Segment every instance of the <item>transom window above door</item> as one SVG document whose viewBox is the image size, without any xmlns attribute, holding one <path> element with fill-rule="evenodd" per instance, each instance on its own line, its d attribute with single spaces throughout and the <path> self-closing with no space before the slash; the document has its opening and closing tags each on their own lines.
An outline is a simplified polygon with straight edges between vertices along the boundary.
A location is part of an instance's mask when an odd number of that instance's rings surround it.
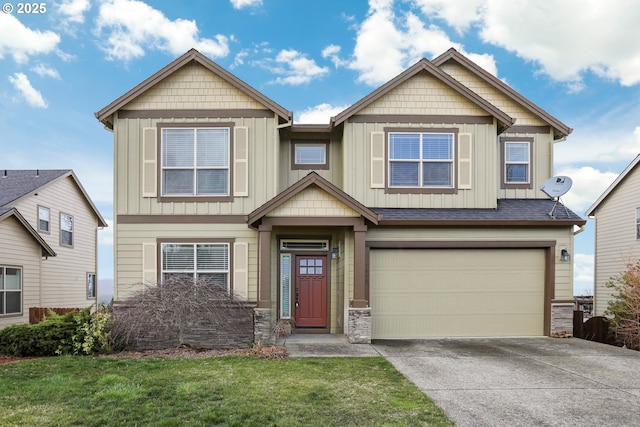
<svg viewBox="0 0 640 427">
<path fill-rule="evenodd" d="M 230 127 L 197 127 L 191 128 L 185 127 L 167 128 L 161 128 L 162 184 L 162 194 L 169 196 L 227 196 L 230 192 L 229 186 L 230 178 Z"/>
<path fill-rule="evenodd" d="M 455 139 L 453 133 L 392 132 L 388 133 L 388 172 L 389 180 L 388 187 L 393 188 L 452 188 L 454 184 L 454 143 Z"/>
</svg>

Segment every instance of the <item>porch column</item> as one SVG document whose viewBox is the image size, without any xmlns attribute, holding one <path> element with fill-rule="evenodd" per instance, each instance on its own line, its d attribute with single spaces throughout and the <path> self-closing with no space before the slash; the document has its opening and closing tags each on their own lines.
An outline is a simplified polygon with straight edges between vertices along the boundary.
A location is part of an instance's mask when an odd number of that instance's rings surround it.
<svg viewBox="0 0 640 427">
<path fill-rule="evenodd" d="M 259 253 L 258 302 L 258 308 L 271 308 L 271 239 L 272 225 L 259 225 Z"/>
<path fill-rule="evenodd" d="M 354 294 L 350 306 L 353 308 L 364 308 L 369 306 L 369 301 L 366 300 L 366 288 L 365 253 L 365 237 L 367 229 L 366 225 L 360 224 L 362 225 L 355 225 L 353 229 L 354 231 Z"/>
</svg>

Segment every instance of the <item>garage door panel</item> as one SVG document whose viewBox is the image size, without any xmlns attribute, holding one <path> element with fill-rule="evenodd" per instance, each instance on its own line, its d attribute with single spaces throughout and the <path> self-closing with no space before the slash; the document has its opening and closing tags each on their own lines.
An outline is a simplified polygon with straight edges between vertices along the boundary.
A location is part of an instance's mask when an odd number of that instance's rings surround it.
<svg viewBox="0 0 640 427">
<path fill-rule="evenodd" d="M 375 249 L 371 251 L 370 268 L 370 287 L 374 338 L 417 338 L 433 336 L 539 336 L 543 334 L 544 290 L 544 250 L 538 249 L 497 250 L 458 249 L 436 250 L 432 249 L 392 250 Z"/>
</svg>

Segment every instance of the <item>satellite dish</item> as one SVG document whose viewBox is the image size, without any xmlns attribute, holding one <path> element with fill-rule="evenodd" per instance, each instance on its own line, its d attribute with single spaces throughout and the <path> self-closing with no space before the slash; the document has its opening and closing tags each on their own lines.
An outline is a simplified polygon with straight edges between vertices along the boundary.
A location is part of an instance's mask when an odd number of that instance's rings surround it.
<svg viewBox="0 0 640 427">
<path fill-rule="evenodd" d="M 540 188 L 543 192 L 552 198 L 558 198 L 568 192 L 572 185 L 572 179 L 566 176 L 555 176 L 548 179 L 544 182 Z"/>
</svg>

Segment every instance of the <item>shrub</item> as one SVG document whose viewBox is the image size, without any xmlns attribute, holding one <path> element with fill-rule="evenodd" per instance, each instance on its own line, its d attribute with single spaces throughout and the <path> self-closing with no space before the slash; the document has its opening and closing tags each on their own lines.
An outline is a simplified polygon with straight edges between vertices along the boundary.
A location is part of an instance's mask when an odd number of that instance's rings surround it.
<svg viewBox="0 0 640 427">
<path fill-rule="evenodd" d="M 614 298 L 609 301 L 607 309 L 604 314 L 611 318 L 611 324 L 617 337 L 629 348 L 640 350 L 640 260 L 627 263 L 627 269 L 619 275 L 613 277 L 607 282 L 606 286 L 615 290 Z"/>
</svg>

